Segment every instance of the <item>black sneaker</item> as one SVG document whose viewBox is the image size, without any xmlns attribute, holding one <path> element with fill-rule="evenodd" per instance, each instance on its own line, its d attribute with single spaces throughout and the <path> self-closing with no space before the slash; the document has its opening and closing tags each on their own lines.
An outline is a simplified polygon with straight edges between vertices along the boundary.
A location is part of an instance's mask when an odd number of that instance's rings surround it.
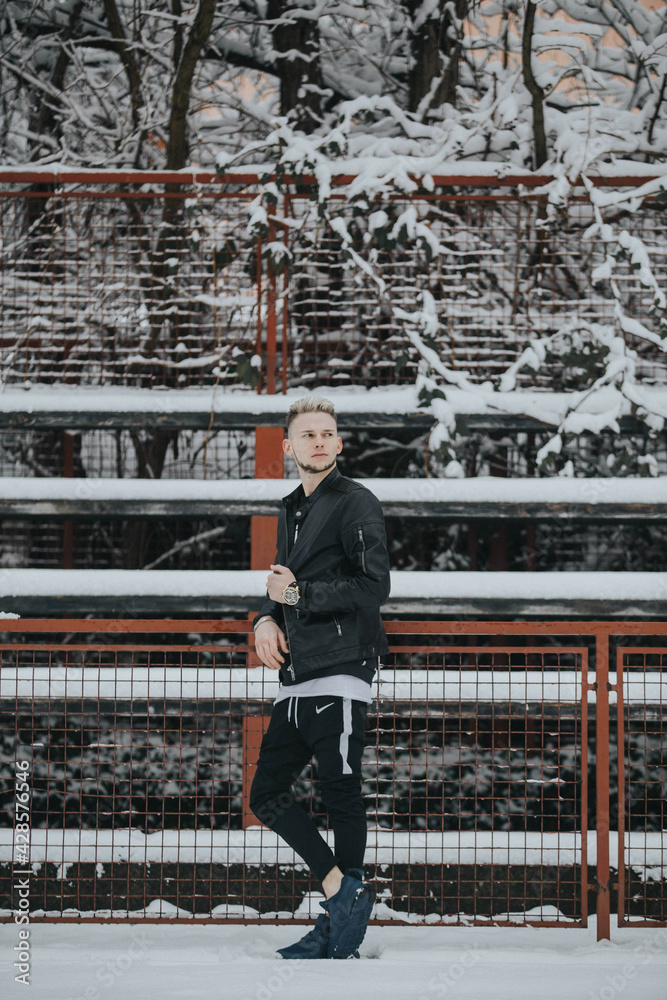
<svg viewBox="0 0 667 1000">
<path fill-rule="evenodd" d="M 329 937 L 327 954 L 329 958 L 342 959 L 356 957 L 356 950 L 363 941 L 376 897 L 376 892 L 353 874 L 346 874 L 343 878 L 340 889 L 336 894 L 320 904 L 329 914 Z"/>
<path fill-rule="evenodd" d="M 328 959 L 329 928 L 330 923 L 328 914 L 323 913 L 318 916 L 314 926 L 302 939 L 290 946 L 278 950 L 278 954 L 285 959 Z"/>
</svg>

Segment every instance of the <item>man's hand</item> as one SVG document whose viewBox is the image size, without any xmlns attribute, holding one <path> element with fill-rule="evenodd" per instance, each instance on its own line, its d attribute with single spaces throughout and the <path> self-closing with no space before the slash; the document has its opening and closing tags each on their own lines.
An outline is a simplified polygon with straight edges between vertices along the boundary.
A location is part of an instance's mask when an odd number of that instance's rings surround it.
<svg viewBox="0 0 667 1000">
<path fill-rule="evenodd" d="M 284 658 L 279 651 L 288 652 L 289 648 L 284 634 L 275 621 L 268 619 L 259 624 L 255 631 L 255 649 L 262 663 L 271 669 L 278 670 L 284 662 Z"/>
<path fill-rule="evenodd" d="M 278 564 L 271 564 L 270 568 L 272 571 L 267 580 L 267 589 L 269 596 L 273 601 L 284 604 L 283 591 L 291 582 L 295 582 L 296 578 L 292 572 L 288 567 Z"/>
</svg>

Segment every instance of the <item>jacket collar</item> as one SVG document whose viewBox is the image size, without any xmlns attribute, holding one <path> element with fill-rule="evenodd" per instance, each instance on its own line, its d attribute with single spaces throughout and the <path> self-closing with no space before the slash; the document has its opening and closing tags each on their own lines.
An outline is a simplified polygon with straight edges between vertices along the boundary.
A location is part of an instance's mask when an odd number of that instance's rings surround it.
<svg viewBox="0 0 667 1000">
<path fill-rule="evenodd" d="M 312 502 L 322 494 L 327 489 L 332 487 L 342 476 L 336 464 L 328 475 L 320 482 L 315 490 L 310 496 L 306 498 L 301 484 L 289 495 L 283 498 L 282 502 L 285 507 L 302 502 Z"/>
</svg>

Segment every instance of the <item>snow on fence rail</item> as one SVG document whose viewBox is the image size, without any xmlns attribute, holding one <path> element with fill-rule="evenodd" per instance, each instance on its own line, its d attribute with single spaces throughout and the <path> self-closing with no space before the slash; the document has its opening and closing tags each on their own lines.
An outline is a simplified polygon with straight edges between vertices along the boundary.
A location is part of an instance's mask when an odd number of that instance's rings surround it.
<svg viewBox="0 0 667 1000">
<path fill-rule="evenodd" d="M 575 612 L 578 603 L 586 608 L 596 607 L 603 616 L 609 607 L 617 615 L 619 607 L 626 607 L 628 615 L 643 614 L 645 605 L 660 609 L 667 606 L 667 572 L 558 572 L 392 571 L 391 576 L 391 594 L 384 608 L 386 613 L 405 608 L 412 602 L 432 601 L 434 608 L 447 604 L 453 609 L 471 603 L 516 601 L 516 608 L 551 604 L 553 608 L 566 607 Z M 120 607 L 131 600 L 171 599 L 175 608 L 179 600 L 196 605 L 197 601 L 213 600 L 252 607 L 265 595 L 266 570 L 209 571 L 205 570 L 72 570 L 7 568 L 0 570 L 0 609 L 12 613 L 12 599 L 72 598 L 80 602 L 78 607 L 88 610 L 91 599 L 102 598 L 118 602 Z"/>
<path fill-rule="evenodd" d="M 412 426 L 428 428 L 435 417 L 420 404 L 419 393 L 415 385 L 386 385 L 348 389 L 335 385 L 315 384 L 265 396 L 242 386 L 175 389 L 157 386 L 151 389 L 122 386 L 68 386 L 32 384 L 21 386 L 6 384 L 0 394 L 0 426 L 25 427 L 104 427 L 151 426 L 208 428 L 212 427 L 252 428 L 265 425 L 282 425 L 289 405 L 299 396 L 320 391 L 334 400 L 340 427 L 380 426 L 386 428 Z M 460 426 L 490 427 L 508 422 L 519 429 L 560 425 L 571 407 L 584 417 L 596 418 L 613 409 L 620 420 L 631 418 L 635 406 L 642 406 L 651 412 L 666 412 L 664 385 L 633 384 L 633 403 L 612 385 L 600 387 L 593 395 L 589 391 L 560 392 L 519 387 L 509 391 L 495 391 L 491 383 L 483 383 L 472 392 L 448 385 L 447 401 Z"/>
<path fill-rule="evenodd" d="M 246 704 L 267 702 L 277 695 L 279 683 L 274 671 L 260 668 L 249 673 L 245 667 L 189 667 L 99 666 L 89 663 L 83 666 L 72 665 L 3 667 L 0 679 L 0 702 L 24 698 L 41 699 L 156 699 L 165 700 L 218 699 Z M 379 703 L 411 702 L 441 704 L 445 702 L 466 703 L 577 703 L 580 699 L 579 674 L 565 668 L 554 670 L 541 665 L 529 671 L 516 666 L 510 671 L 497 664 L 491 671 L 482 667 L 470 671 L 453 665 L 445 669 L 395 669 L 383 667 L 376 679 L 373 695 Z M 625 703 L 659 704 L 663 701 L 665 677 L 657 670 L 626 679 Z M 525 652 L 518 651 L 513 655 L 517 662 L 525 658 Z M 610 672 L 610 683 L 616 684 L 616 675 Z M 79 650 L 85 660 L 86 648 Z M 591 689 L 588 700 L 595 700 Z M 203 647 L 198 652 L 213 652 Z M 617 701 L 612 691 L 611 704 Z"/>
<path fill-rule="evenodd" d="M 370 478 L 358 480 L 392 511 L 396 506 L 405 517 L 415 504 L 460 506 L 484 504 L 497 509 L 510 503 L 518 511 L 523 507 L 534 517 L 556 505 L 592 507 L 603 516 L 606 507 L 640 508 L 636 511 L 644 517 L 646 507 L 654 508 L 664 518 L 667 510 L 667 476 L 643 479 L 617 478 L 589 478 L 505 479 L 488 475 L 465 479 L 445 479 L 423 478 L 392 479 Z M 232 479 L 212 481 L 191 479 L 137 479 L 38 477 L 0 477 L 0 509 L 11 504 L 36 502 L 49 503 L 81 502 L 170 503 L 264 504 L 274 513 L 281 509 L 281 499 L 297 487 L 299 479 Z"/>
<path fill-rule="evenodd" d="M 81 863 L 109 864 L 120 861 L 143 864 L 167 862 L 260 866 L 270 864 L 291 866 L 295 864 L 294 852 L 268 828 L 251 828 L 244 830 L 222 830 L 216 831 L 185 829 L 145 834 L 138 830 L 88 830 L 64 829 L 34 830 L 31 836 L 31 860 L 33 864 L 71 865 Z M 401 832 L 369 828 L 367 850 L 378 864 L 458 865 L 463 864 L 492 865 L 572 865 L 580 863 L 582 852 L 581 832 L 493 831 Z M 645 861 L 654 869 L 664 866 L 667 836 L 662 833 L 634 833 L 625 837 L 628 864 L 641 870 Z M 0 829 L 0 863 L 11 862 L 13 843 L 11 831 Z M 594 865 L 598 856 L 596 831 L 589 831 L 587 838 L 587 861 Z M 618 868 L 618 836 L 615 830 L 609 840 L 611 867 Z M 333 835 L 327 831 L 326 835 L 333 848 Z"/>
</svg>

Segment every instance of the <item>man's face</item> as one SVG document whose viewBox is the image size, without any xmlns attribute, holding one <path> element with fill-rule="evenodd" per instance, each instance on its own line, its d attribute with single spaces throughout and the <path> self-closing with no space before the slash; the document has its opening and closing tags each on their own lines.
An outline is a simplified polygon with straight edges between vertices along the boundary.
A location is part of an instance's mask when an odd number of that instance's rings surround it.
<svg viewBox="0 0 667 1000">
<path fill-rule="evenodd" d="M 342 451 L 342 440 L 337 434 L 336 421 L 326 412 L 301 413 L 292 420 L 289 430 L 288 438 L 283 441 L 284 453 L 293 457 L 299 469 L 311 473 L 319 473 L 330 470 L 335 464 L 337 455 Z"/>
</svg>

